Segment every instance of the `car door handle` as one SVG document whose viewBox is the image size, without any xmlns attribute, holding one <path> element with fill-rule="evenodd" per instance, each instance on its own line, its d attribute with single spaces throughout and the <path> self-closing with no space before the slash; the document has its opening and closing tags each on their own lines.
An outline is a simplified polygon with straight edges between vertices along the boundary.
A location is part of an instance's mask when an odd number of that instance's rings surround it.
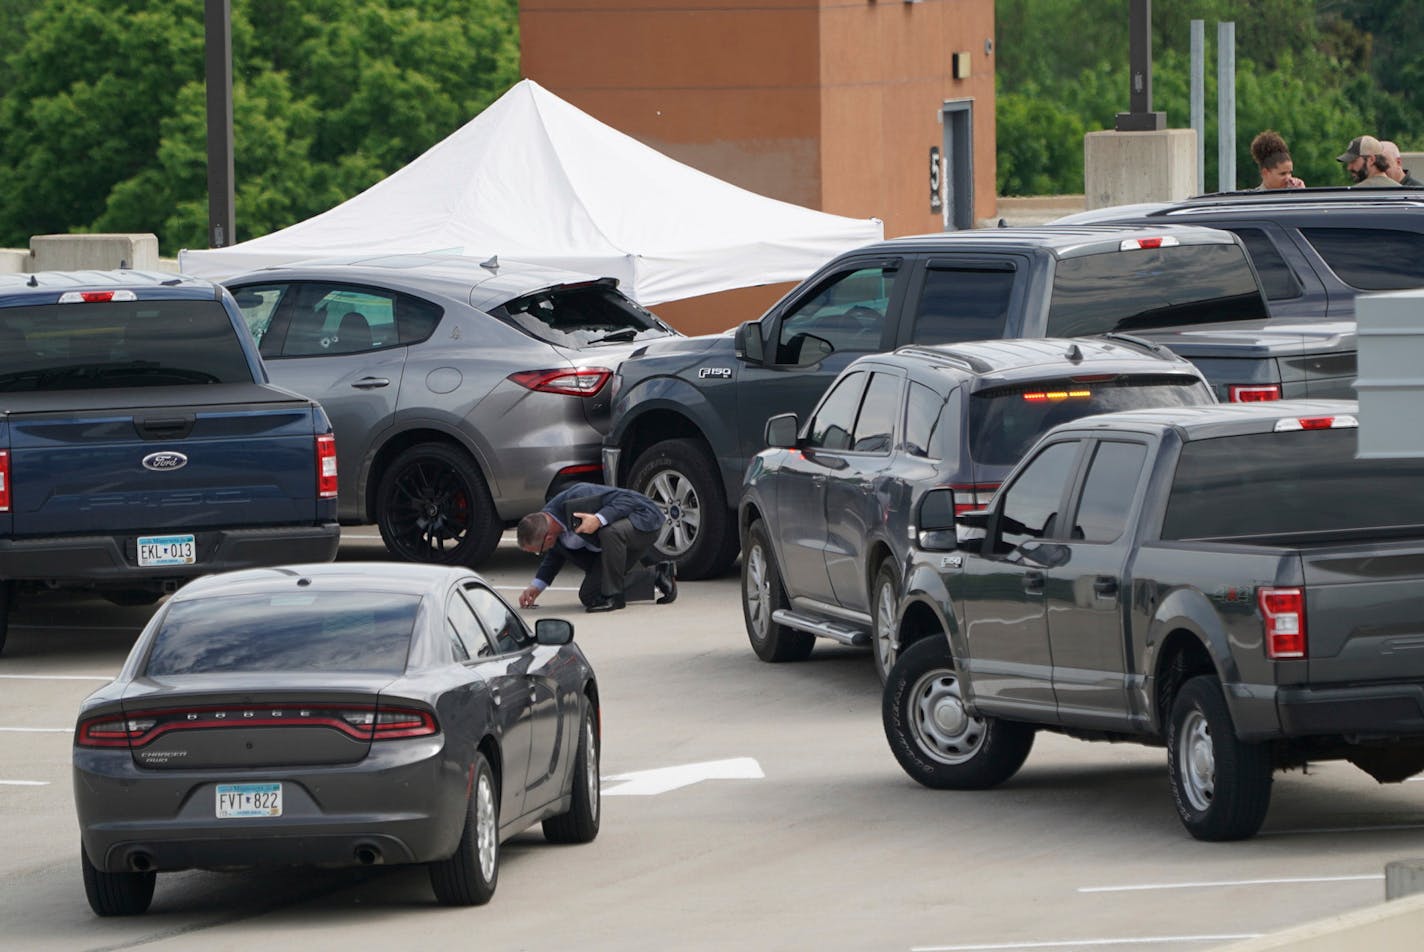
<svg viewBox="0 0 1424 952">
<path fill-rule="evenodd" d="M 390 385 L 390 379 L 382 377 L 365 377 L 352 383 L 352 387 L 358 389 L 376 389 L 386 387 Z"/>
<path fill-rule="evenodd" d="M 1044 591 L 1045 578 L 1044 573 L 1037 571 L 1029 571 L 1024 574 L 1022 578 L 1023 590 L 1028 593 L 1033 594 L 1040 594 Z"/>
<path fill-rule="evenodd" d="M 1118 581 L 1116 578 L 1107 576 L 1099 576 L 1095 578 L 1093 585 L 1094 592 L 1099 596 L 1109 597 L 1117 595 L 1118 591 Z"/>
</svg>

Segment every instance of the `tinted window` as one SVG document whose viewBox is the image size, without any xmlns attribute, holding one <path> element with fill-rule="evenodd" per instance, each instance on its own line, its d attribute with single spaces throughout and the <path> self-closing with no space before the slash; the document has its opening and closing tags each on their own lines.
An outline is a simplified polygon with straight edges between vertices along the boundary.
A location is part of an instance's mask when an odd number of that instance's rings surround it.
<svg viewBox="0 0 1424 952">
<path fill-rule="evenodd" d="M 1424 234 L 1413 231 L 1365 228 L 1302 228 L 1301 232 L 1341 280 L 1352 287 L 1365 291 L 1415 288 L 1424 286 Z"/>
<path fill-rule="evenodd" d="M 828 341 L 835 351 L 867 351 L 879 348 L 896 270 L 892 267 L 877 266 L 857 270 L 836 276 L 809 297 L 799 303 L 783 317 L 778 340 L 777 363 L 796 363 L 806 334 Z"/>
<path fill-rule="evenodd" d="M 1299 297 L 1302 291 L 1295 276 L 1267 234 L 1260 229 L 1246 228 L 1232 228 L 1234 232 L 1243 240 L 1260 279 L 1267 298 L 1274 301 Z"/>
<path fill-rule="evenodd" d="M 1121 377 L 1113 381 L 1080 383 L 1069 380 L 1040 381 L 1024 386 L 986 390 L 972 394 L 970 406 L 970 452 L 978 464 L 1010 466 L 1017 462 L 1037 438 L 1054 426 L 1089 415 L 1127 409 L 1197 405 L 1216 402 L 1205 384 L 1188 376 Z"/>
<path fill-rule="evenodd" d="M 1134 497 L 1146 456 L 1146 446 L 1137 443 L 1103 442 L 1097 446 L 1082 492 L 1071 537 L 1089 542 L 1112 542 L 1121 535 L 1126 525 L 1129 505 Z"/>
<path fill-rule="evenodd" d="M 1007 552 L 1026 541 L 1051 536 L 1056 529 L 1058 508 L 1079 447 L 1079 441 L 1070 441 L 1051 444 L 1019 475 L 1004 497 L 999 522 L 1000 552 Z"/>
<path fill-rule="evenodd" d="M 615 287 L 602 283 L 563 286 L 544 290 L 515 299 L 494 310 L 494 315 L 549 343 L 573 347 L 648 339 L 666 336 L 670 333 L 651 313 L 630 299 Z"/>
<path fill-rule="evenodd" d="M 1167 539 L 1246 537 L 1398 526 L 1424 526 L 1424 460 L 1356 460 L 1356 429 L 1344 428 L 1227 437 L 1189 442 L 1181 451 L 1161 535 Z"/>
<path fill-rule="evenodd" d="M 1153 250 L 1118 251 L 1063 259 L 1057 263 L 1046 336 L 1073 336 L 1228 321 L 1267 318 L 1266 306 L 1242 249 L 1234 245 L 1187 245 Z"/>
<path fill-rule="evenodd" d="M 397 674 L 404 671 L 420 598 L 414 596 L 376 593 L 326 591 L 225 596 L 174 602 L 165 613 L 146 662 L 145 674 L 152 676 L 185 674 L 293 671 L 307 673 L 338 672 Z"/>
<path fill-rule="evenodd" d="M 931 268 L 926 271 L 924 287 L 915 311 L 912 341 L 918 343 L 947 343 L 1003 338 L 1016 272 L 1009 270 L 950 270 Z"/>
<path fill-rule="evenodd" d="M 905 449 L 910 455 L 935 459 L 944 459 L 944 433 L 946 429 L 953 429 L 957 420 L 946 420 L 945 408 L 946 400 L 941 394 L 929 387 L 912 381 L 908 390 L 905 429 Z"/>
<path fill-rule="evenodd" d="M 320 283 L 299 283 L 280 291 L 276 286 L 248 286 L 232 289 L 265 358 L 322 356 L 355 353 L 392 348 L 422 341 L 431 336 L 443 310 L 430 302 L 394 292 L 363 287 Z M 262 325 L 262 315 L 270 309 L 270 299 L 279 292 L 281 299 L 265 329 Z"/>
<path fill-rule="evenodd" d="M 893 374 L 878 372 L 872 375 L 863 400 L 855 427 L 852 449 L 858 452 L 877 453 L 888 453 L 893 445 L 895 422 L 900 407 L 899 398 L 903 379 Z"/>
<path fill-rule="evenodd" d="M 808 442 L 810 446 L 840 450 L 849 449 L 854 422 L 861 395 L 868 375 L 863 370 L 847 374 L 835 383 L 817 410 L 811 424 Z"/>
<path fill-rule="evenodd" d="M 490 590 L 479 586 L 468 586 L 465 592 L 487 633 L 499 652 L 503 653 L 516 650 L 527 640 L 524 627 L 514 610 Z"/>
<path fill-rule="evenodd" d="M 485 632 L 472 608 L 458 592 L 450 597 L 447 613 L 455 658 L 459 661 L 465 661 L 475 657 L 490 656 L 494 653 L 491 648 Z"/>
<path fill-rule="evenodd" d="M 110 388 L 253 382 L 253 375 L 237 330 L 224 307 L 215 300 L 167 300 L 153 301 L 86 303 L 0 308 L 0 392 L 86 390 Z"/>
</svg>

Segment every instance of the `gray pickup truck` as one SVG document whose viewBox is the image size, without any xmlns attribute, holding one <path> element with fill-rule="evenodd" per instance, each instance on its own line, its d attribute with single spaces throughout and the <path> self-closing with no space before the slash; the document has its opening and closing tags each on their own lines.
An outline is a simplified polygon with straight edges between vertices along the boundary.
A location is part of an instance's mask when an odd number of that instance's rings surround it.
<svg viewBox="0 0 1424 952">
<path fill-rule="evenodd" d="M 746 464 L 762 447 L 763 426 L 770 415 L 792 412 L 804 419 L 831 381 L 855 358 L 912 344 L 1126 333 L 1168 348 L 1197 365 L 1223 401 L 1308 397 L 1352 398 L 1355 354 L 1354 321 L 1274 320 L 1241 240 L 1224 230 L 1165 224 L 1148 226 L 1085 226 L 981 230 L 889 240 L 840 255 L 794 289 L 761 318 L 721 335 L 652 342 L 622 363 L 615 378 L 611 425 L 603 444 L 604 479 L 649 494 L 668 512 L 669 522 L 657 546 L 663 557 L 677 560 L 684 579 L 723 574 L 736 559 L 739 544 L 734 511 Z"/>
<path fill-rule="evenodd" d="M 1274 771 L 1343 758 L 1383 782 L 1399 782 L 1424 770 L 1424 618 L 1419 609 L 1424 573 L 1424 460 L 1356 459 L 1357 407 L 1347 400 L 1283 402 L 1128 411 L 1085 418 L 1050 431 L 1025 457 L 984 510 L 954 516 L 952 491 L 935 489 L 922 498 L 897 621 L 902 652 L 887 679 L 881 712 L 889 746 L 908 775 L 932 788 L 985 789 L 1006 781 L 1024 764 L 1037 729 L 1092 739 L 1165 745 L 1176 808 L 1187 831 L 1201 840 L 1251 837 L 1265 821 Z"/>
</svg>

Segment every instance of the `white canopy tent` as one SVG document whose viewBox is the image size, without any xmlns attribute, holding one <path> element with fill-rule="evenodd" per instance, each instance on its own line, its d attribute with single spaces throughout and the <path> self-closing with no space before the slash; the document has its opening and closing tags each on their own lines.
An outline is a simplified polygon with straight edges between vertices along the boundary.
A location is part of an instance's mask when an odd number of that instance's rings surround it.
<svg viewBox="0 0 1424 952">
<path fill-rule="evenodd" d="M 884 237 L 882 221 L 831 215 L 755 194 L 683 165 L 587 115 L 530 80 L 523 80 L 464 126 L 395 173 L 333 209 L 279 231 L 226 248 L 180 252 L 179 265 L 185 273 L 217 279 L 265 266 L 317 257 L 372 253 L 447 253 L 525 261 L 618 278 L 626 293 L 647 305 L 736 288 L 801 279 L 838 253 Z"/>
</svg>

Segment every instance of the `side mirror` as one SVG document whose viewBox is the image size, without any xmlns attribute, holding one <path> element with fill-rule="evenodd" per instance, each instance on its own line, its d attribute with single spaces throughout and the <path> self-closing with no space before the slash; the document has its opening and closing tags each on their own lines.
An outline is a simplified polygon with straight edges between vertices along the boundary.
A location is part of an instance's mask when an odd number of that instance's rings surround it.
<svg viewBox="0 0 1424 952">
<path fill-rule="evenodd" d="M 768 447 L 781 448 L 792 448 L 796 446 L 799 423 L 796 413 L 784 413 L 770 417 L 765 424 L 764 433 L 765 442 Z"/>
<path fill-rule="evenodd" d="M 548 618 L 537 620 L 535 626 L 536 641 L 539 645 L 550 646 L 560 646 L 569 644 L 573 641 L 574 627 L 572 623 L 563 619 Z"/>
<path fill-rule="evenodd" d="M 741 323 L 734 334 L 734 353 L 737 358 L 755 364 L 764 364 L 764 349 L 760 321 L 750 321 Z"/>
</svg>

